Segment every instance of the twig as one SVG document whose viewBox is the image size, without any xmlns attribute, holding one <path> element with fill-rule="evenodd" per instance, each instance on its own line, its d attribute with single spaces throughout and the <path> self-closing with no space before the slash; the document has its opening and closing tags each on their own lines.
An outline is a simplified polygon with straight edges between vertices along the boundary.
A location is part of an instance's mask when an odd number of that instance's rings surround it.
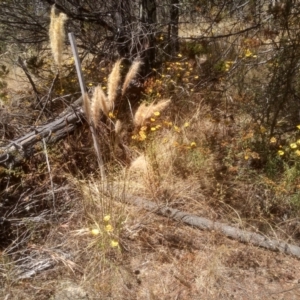
<svg viewBox="0 0 300 300">
<path fill-rule="evenodd" d="M 44 105 L 43 106 L 35 123 L 37 124 L 43 112 L 44 111 L 47 104 L 50 98 L 50 96 L 54 87 L 54 85 L 59 75 L 58 72 L 55 77 L 56 78 L 54 78 L 48 93 L 47 98 L 45 101 Z"/>
<path fill-rule="evenodd" d="M 46 145 L 45 138 L 43 138 L 44 154 L 45 152 L 46 161 L 49 174 L 51 186 L 51 191 L 53 200 L 53 204 L 54 212 L 56 212 L 55 202 L 55 198 L 54 185 L 53 183 L 51 170 L 49 161 L 48 156 L 47 149 Z"/>
<path fill-rule="evenodd" d="M 19 55 L 18 60 L 19 66 L 21 67 L 29 81 L 35 93 L 37 101 L 37 103 L 40 103 L 40 99 L 38 90 L 37 89 L 33 80 L 32 79 L 26 66 L 22 60 L 20 56 Z"/>
</svg>

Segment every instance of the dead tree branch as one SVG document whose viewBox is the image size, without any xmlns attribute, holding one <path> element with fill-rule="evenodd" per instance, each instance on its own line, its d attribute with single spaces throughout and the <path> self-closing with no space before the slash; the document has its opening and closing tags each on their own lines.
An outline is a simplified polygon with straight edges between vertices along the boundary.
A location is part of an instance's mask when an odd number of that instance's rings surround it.
<svg viewBox="0 0 300 300">
<path fill-rule="evenodd" d="M 300 247 L 295 245 L 289 244 L 283 241 L 271 239 L 267 237 L 260 234 L 239 229 L 228 225 L 224 223 L 217 222 L 185 212 L 180 211 L 169 207 L 159 207 L 156 203 L 137 197 L 127 197 L 127 202 L 136 205 L 145 209 L 156 213 L 173 219 L 177 221 L 182 222 L 188 225 L 204 230 L 213 230 L 222 234 L 228 237 L 241 242 L 246 243 L 252 244 L 272 251 L 280 252 L 300 258 Z"/>
<path fill-rule="evenodd" d="M 57 119 L 50 123 L 40 126 L 36 126 L 32 131 L 21 137 L 17 139 L 12 141 L 7 145 L 3 147 L 0 147 L 0 165 L 4 166 L 7 168 L 12 168 L 20 164 L 25 159 L 31 156 L 35 153 L 35 149 L 39 148 L 39 145 L 42 150 L 43 148 L 42 142 L 44 138 L 47 144 L 52 144 L 63 138 L 67 135 L 74 131 L 77 126 L 82 123 L 83 113 L 81 106 L 77 107 L 73 106 L 73 107 L 67 110 Z M 81 99 L 80 97 L 77 101 L 80 103 Z"/>
</svg>

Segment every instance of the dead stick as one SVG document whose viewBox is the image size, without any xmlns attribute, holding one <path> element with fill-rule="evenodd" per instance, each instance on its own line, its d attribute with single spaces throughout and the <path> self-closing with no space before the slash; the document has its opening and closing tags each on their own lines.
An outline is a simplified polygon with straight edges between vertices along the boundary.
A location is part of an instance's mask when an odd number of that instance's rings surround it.
<svg viewBox="0 0 300 300">
<path fill-rule="evenodd" d="M 203 230 L 213 230 L 221 233 L 230 238 L 237 240 L 241 242 L 248 243 L 264 248 L 274 251 L 278 251 L 287 254 L 295 256 L 300 259 L 300 247 L 282 241 L 271 239 L 267 237 L 260 234 L 239 229 L 221 222 L 217 222 L 185 212 L 180 211 L 169 207 L 159 207 L 156 203 L 137 197 L 129 196 L 127 202 L 142 207 L 147 210 L 152 211 L 156 213 L 173 219 Z"/>
</svg>

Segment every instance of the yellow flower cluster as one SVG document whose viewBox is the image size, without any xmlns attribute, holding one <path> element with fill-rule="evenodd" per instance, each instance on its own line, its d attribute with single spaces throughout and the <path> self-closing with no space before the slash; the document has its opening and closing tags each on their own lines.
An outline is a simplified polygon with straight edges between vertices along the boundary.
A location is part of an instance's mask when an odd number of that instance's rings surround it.
<svg viewBox="0 0 300 300">
<path fill-rule="evenodd" d="M 114 228 L 110 222 L 111 220 L 111 216 L 109 215 L 105 215 L 103 219 L 104 225 L 104 232 L 105 232 L 110 236 L 112 235 L 110 235 L 114 230 Z M 100 229 L 98 228 L 93 228 L 95 229 L 91 229 L 90 232 L 92 235 L 97 236 L 102 233 Z M 115 239 L 111 239 L 110 242 L 110 246 L 114 248 L 119 247 L 119 243 Z"/>
<path fill-rule="evenodd" d="M 289 146 L 290 147 L 285 149 L 286 150 L 280 149 L 277 152 L 277 154 L 280 156 L 284 156 L 289 150 L 289 148 L 294 152 L 291 153 L 297 156 L 295 157 L 300 157 L 300 139 L 299 139 L 294 142 L 290 143 Z M 270 143 L 273 144 L 277 142 L 276 138 L 274 137 L 273 136 L 270 140 Z M 295 126 L 300 130 L 300 125 Z M 281 149 L 281 146 L 280 147 Z"/>
<path fill-rule="evenodd" d="M 184 61 L 183 55 L 180 53 L 176 57 L 181 61 L 170 62 L 166 62 L 160 70 L 156 69 L 152 69 L 156 74 L 156 79 L 152 78 L 148 79 L 145 83 L 145 92 L 148 97 L 156 97 L 154 98 L 168 97 L 172 94 L 177 92 L 177 91 L 189 93 L 194 92 L 194 87 L 198 82 L 200 77 L 198 74 L 197 68 L 195 68 L 192 61 Z M 230 63 L 232 62 L 228 62 L 228 68 Z"/>
</svg>

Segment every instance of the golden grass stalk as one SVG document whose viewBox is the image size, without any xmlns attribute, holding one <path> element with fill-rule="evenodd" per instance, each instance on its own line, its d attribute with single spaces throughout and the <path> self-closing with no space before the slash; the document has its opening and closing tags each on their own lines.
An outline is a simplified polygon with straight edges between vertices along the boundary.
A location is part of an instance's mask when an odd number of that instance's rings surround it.
<svg viewBox="0 0 300 300">
<path fill-rule="evenodd" d="M 106 96 L 104 92 L 101 87 L 101 86 L 98 85 L 95 89 L 92 97 L 91 104 L 91 116 L 94 123 L 96 125 L 100 118 L 100 114 L 101 110 L 102 110 L 104 114 L 108 115 L 109 111 L 109 109 L 107 105 L 107 101 Z"/>
<path fill-rule="evenodd" d="M 118 90 L 120 82 L 121 77 L 120 72 L 120 65 L 122 61 L 120 58 L 115 64 L 108 78 L 108 95 L 107 100 L 108 98 L 108 104 L 111 109 L 109 110 L 113 110 L 114 105 L 116 98 L 118 94 Z"/>
<path fill-rule="evenodd" d="M 130 83 L 136 75 L 141 65 L 141 61 L 139 60 L 135 60 L 131 66 L 125 78 L 122 89 L 122 95 L 123 97 Z"/>
<path fill-rule="evenodd" d="M 64 13 L 60 13 L 57 17 L 55 11 L 55 6 L 53 5 L 51 9 L 49 34 L 50 42 L 51 49 L 54 59 L 59 71 L 61 68 L 62 62 L 63 44 L 64 46 L 65 34 L 64 25 L 67 19 L 67 17 Z"/>
<path fill-rule="evenodd" d="M 152 117 L 155 112 L 160 112 L 164 110 L 171 102 L 170 99 L 165 99 L 160 101 L 156 104 L 152 103 L 151 104 L 147 106 L 146 103 L 142 103 L 137 110 L 134 116 L 134 122 L 135 126 L 143 126 L 145 122 L 145 121 Z"/>
</svg>

